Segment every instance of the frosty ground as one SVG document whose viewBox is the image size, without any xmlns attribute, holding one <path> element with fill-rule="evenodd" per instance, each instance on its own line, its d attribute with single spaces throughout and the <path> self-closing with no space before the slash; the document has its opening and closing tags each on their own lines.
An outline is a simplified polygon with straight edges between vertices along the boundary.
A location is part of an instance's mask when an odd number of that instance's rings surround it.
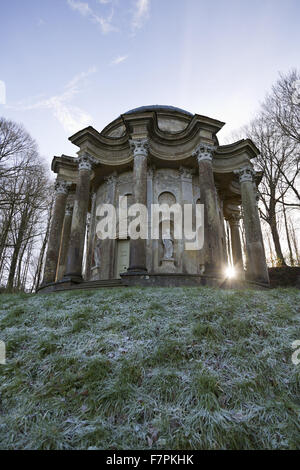
<svg viewBox="0 0 300 470">
<path fill-rule="evenodd" d="M 46 295 L 0 294 L 0 340 L 5 341 L 7 350 L 6 365 L 0 365 L 0 449 L 248 449 L 300 449 L 300 365 L 294 365 L 291 359 L 293 341 L 300 340 L 300 292 L 293 289 L 231 291 L 202 288 L 152 289 L 125 288 L 76 291 Z"/>
</svg>

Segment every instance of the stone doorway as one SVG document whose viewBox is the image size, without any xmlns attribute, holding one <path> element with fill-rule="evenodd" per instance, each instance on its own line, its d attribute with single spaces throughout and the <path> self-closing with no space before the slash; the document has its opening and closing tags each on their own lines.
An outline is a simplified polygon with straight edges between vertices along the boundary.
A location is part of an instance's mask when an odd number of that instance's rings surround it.
<svg viewBox="0 0 300 470">
<path fill-rule="evenodd" d="M 126 272 L 129 266 L 130 243 L 130 242 L 129 238 L 126 240 L 117 240 L 117 267 L 116 278 L 120 278 L 120 273 L 122 273 Z"/>
</svg>

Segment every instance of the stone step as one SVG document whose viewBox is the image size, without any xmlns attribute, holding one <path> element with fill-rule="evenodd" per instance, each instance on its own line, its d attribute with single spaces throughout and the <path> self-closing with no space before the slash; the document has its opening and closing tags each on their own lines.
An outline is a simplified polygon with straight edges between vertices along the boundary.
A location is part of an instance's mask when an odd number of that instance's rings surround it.
<svg viewBox="0 0 300 470">
<path fill-rule="evenodd" d="M 71 287 L 68 288 L 72 290 L 77 289 L 75 290 L 82 289 L 93 289 L 98 288 L 119 287 L 124 287 L 124 285 L 120 279 L 110 279 L 106 280 L 102 280 L 88 281 L 78 284 L 75 284 Z"/>
</svg>

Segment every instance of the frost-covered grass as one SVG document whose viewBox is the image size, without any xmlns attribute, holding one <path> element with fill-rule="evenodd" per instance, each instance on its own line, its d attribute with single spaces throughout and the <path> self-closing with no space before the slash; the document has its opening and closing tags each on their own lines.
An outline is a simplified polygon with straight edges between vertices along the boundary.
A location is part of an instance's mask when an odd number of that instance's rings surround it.
<svg viewBox="0 0 300 470">
<path fill-rule="evenodd" d="M 300 367 L 291 363 L 292 342 L 300 338 L 300 292 L 293 289 L 281 289 L 266 291 L 227 291 L 203 288 L 159 289 L 102 289 L 95 291 L 75 291 L 46 295 L 0 295 L 0 339 L 7 343 L 7 364 L 0 366 L 0 448 L 5 449 L 230 449 L 300 449 Z"/>
</svg>

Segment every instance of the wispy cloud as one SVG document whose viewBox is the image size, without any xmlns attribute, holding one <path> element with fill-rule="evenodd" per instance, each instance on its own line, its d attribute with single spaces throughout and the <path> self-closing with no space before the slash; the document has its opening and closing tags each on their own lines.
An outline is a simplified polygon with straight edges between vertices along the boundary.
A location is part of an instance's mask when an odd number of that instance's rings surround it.
<svg viewBox="0 0 300 470">
<path fill-rule="evenodd" d="M 13 106 L 8 107 L 20 110 L 50 109 L 55 117 L 62 125 L 66 132 L 73 133 L 89 125 L 92 119 L 90 115 L 80 108 L 70 103 L 74 97 L 82 91 L 83 83 L 84 79 L 96 71 L 95 67 L 88 70 L 77 75 L 64 87 L 64 91 L 62 93 L 33 103 L 28 100 L 24 101 Z"/>
<path fill-rule="evenodd" d="M 140 29 L 143 25 L 145 21 L 149 16 L 150 6 L 150 0 L 136 0 L 135 3 L 135 7 L 134 14 L 132 20 L 132 29 L 135 30 Z"/>
<path fill-rule="evenodd" d="M 38 18 L 37 20 L 37 24 L 38 26 L 42 26 L 46 23 L 45 22 L 42 18 Z"/>
<path fill-rule="evenodd" d="M 91 21 L 99 25 L 103 34 L 105 34 L 113 31 L 117 31 L 117 28 L 112 24 L 112 20 L 114 12 L 112 8 L 110 15 L 106 18 L 95 13 L 93 9 L 92 9 L 87 2 L 85 2 L 74 0 L 67 0 L 68 5 L 75 11 L 79 12 L 82 16 L 86 17 Z M 99 0 L 99 3 L 110 3 L 107 1 Z"/>
<path fill-rule="evenodd" d="M 127 60 L 128 56 L 129 55 L 122 55 L 124 56 L 119 56 L 112 60 L 111 65 L 117 65 Z"/>
</svg>

